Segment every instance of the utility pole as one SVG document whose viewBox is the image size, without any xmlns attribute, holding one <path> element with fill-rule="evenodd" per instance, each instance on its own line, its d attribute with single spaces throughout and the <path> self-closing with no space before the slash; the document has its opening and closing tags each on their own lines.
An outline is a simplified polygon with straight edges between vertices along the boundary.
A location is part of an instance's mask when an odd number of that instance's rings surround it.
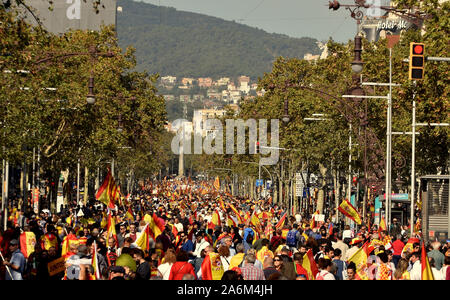
<svg viewBox="0 0 450 300">
<path fill-rule="evenodd" d="M 183 120 L 182 127 L 182 134 L 183 138 L 180 144 L 179 164 L 179 177 L 184 177 L 184 151 L 185 131 L 185 123 Z M 183 119 L 186 120 L 187 116 L 187 111 L 186 102 L 184 102 L 183 109 Z"/>
</svg>

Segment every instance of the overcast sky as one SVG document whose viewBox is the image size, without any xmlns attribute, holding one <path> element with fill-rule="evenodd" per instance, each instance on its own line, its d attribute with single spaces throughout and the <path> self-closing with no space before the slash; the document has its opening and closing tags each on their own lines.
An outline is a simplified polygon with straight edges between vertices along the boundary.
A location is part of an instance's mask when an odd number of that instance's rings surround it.
<svg viewBox="0 0 450 300">
<path fill-rule="evenodd" d="M 311 37 L 320 40 L 326 40 L 330 37 L 339 42 L 346 42 L 354 38 L 356 31 L 356 21 L 350 17 L 350 12 L 342 7 L 338 11 L 329 10 L 328 5 L 329 0 L 144 0 L 142 1 L 156 5 L 173 7 L 179 10 L 194 12 L 217 17 L 227 20 L 234 20 L 237 22 L 262 29 L 270 33 L 281 33 L 293 37 Z M 340 0 L 340 4 L 354 4 L 354 0 Z"/>
</svg>

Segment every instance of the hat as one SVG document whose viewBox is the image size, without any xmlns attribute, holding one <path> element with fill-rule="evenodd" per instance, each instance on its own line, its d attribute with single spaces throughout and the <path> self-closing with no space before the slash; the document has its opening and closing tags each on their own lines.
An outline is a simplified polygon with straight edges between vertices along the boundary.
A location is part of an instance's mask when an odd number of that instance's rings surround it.
<svg viewBox="0 0 450 300">
<path fill-rule="evenodd" d="M 12 239 L 9 244 L 12 245 L 19 245 L 19 241 L 16 239 Z"/>
</svg>

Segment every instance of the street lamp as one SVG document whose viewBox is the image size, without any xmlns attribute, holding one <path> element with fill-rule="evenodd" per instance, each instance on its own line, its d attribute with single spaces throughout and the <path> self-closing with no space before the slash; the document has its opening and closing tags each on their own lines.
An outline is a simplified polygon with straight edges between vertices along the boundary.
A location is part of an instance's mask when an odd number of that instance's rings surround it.
<svg viewBox="0 0 450 300">
<path fill-rule="evenodd" d="M 360 35 L 356 35 L 358 36 L 355 36 L 355 40 L 354 59 L 351 64 L 352 71 L 357 74 L 361 73 L 363 69 L 363 62 L 361 58 L 361 54 L 362 50 L 361 46 L 362 44 Z"/>
<path fill-rule="evenodd" d="M 95 104 L 95 100 L 96 101 L 93 89 L 94 89 L 94 80 L 92 72 L 91 71 L 90 79 L 89 77 L 89 82 L 88 86 L 89 90 L 88 94 L 86 98 L 88 104 L 91 105 Z"/>
</svg>

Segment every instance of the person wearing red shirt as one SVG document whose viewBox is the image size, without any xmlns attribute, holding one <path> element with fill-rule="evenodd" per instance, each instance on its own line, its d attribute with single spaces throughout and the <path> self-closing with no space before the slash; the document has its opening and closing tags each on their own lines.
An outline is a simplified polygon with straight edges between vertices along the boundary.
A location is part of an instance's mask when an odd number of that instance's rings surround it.
<svg viewBox="0 0 450 300">
<path fill-rule="evenodd" d="M 170 271 L 169 280 L 182 280 L 184 275 L 189 274 L 193 275 L 196 279 L 197 278 L 192 264 L 188 262 L 189 258 L 188 254 L 185 250 L 180 250 L 177 254 L 176 256 L 177 260 L 172 266 Z"/>
<path fill-rule="evenodd" d="M 396 238 L 396 239 L 392 244 L 393 257 L 392 261 L 394 264 L 396 268 L 399 260 L 400 260 L 402 251 L 405 245 L 401 240 L 401 235 L 397 235 Z"/>
<path fill-rule="evenodd" d="M 302 275 L 306 277 L 306 280 L 309 280 L 307 270 L 302 266 L 303 260 L 303 256 L 300 252 L 296 252 L 293 257 L 296 268 L 296 270 L 297 276 Z"/>
</svg>

